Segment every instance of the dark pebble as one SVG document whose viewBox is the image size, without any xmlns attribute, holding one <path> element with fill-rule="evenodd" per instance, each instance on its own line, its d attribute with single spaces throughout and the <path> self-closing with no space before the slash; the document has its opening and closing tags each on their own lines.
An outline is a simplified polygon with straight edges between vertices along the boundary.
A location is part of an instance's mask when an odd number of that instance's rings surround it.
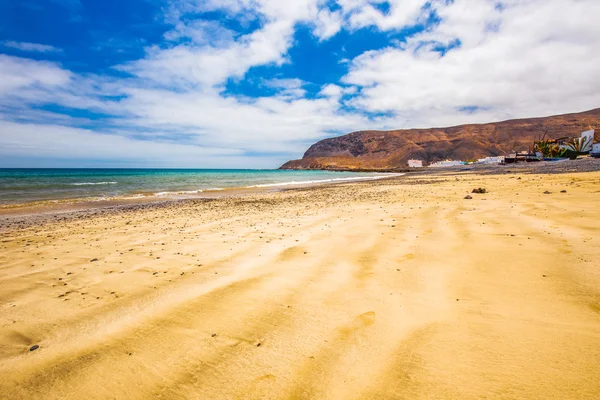
<svg viewBox="0 0 600 400">
<path fill-rule="evenodd" d="M 33 351 L 34 351 L 38 349 L 39 347 L 39 345 L 34 345 L 28 350 Z"/>
</svg>

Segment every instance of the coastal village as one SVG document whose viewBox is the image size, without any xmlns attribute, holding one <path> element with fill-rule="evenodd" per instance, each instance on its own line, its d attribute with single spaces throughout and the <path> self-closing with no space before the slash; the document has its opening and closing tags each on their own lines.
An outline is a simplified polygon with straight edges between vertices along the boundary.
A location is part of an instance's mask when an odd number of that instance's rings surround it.
<svg viewBox="0 0 600 400">
<path fill-rule="evenodd" d="M 596 138 L 594 129 L 583 131 L 579 137 L 570 137 L 566 136 L 555 139 L 548 139 L 543 137 L 533 142 L 532 146 L 527 151 L 514 152 L 508 155 L 490 156 L 474 160 L 446 160 L 433 162 L 428 165 L 422 159 L 409 159 L 406 165 L 410 168 L 421 168 L 425 167 L 436 168 L 458 167 L 464 165 L 499 165 L 512 164 L 520 162 L 538 162 L 542 161 L 553 162 L 557 162 L 576 159 L 579 157 L 589 157 L 600 158 L 600 141 Z"/>
</svg>

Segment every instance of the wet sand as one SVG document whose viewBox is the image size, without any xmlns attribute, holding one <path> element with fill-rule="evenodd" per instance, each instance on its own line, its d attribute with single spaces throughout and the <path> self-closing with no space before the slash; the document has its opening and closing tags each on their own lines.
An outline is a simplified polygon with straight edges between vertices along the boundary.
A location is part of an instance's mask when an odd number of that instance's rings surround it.
<svg viewBox="0 0 600 400">
<path fill-rule="evenodd" d="M 600 399 L 600 172 L 551 175 L 479 175 L 407 176 L 403 178 L 207 200 L 174 202 L 150 207 L 129 208 L 7 229 L 0 234 L 0 398 L 13 399 L 265 399 Z M 484 187 L 490 192 L 463 199 L 475 187 Z"/>
</svg>

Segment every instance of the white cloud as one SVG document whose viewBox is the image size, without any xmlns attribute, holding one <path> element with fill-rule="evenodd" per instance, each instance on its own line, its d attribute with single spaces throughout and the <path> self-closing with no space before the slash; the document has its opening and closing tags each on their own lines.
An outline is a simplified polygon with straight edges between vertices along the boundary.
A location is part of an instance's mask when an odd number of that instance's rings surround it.
<svg viewBox="0 0 600 400">
<path fill-rule="evenodd" d="M 348 16 L 349 23 L 352 28 L 356 29 L 374 25 L 382 30 L 399 29 L 414 24 L 423 16 L 422 9 L 428 2 L 427 0 L 401 0 L 379 1 L 357 0 L 340 0 L 339 3 L 344 11 Z M 383 3 L 389 3 L 389 12 L 385 14 L 374 6 Z"/>
<path fill-rule="evenodd" d="M 323 9 L 318 12 L 316 17 L 314 33 L 318 38 L 322 41 L 326 40 L 332 37 L 339 32 L 342 27 L 343 22 L 343 18 L 342 13 L 338 11 L 332 12 L 327 9 Z"/>
<path fill-rule="evenodd" d="M 52 125 L 8 122 L 0 119 L 0 130 L 2 134 L 0 150 L 0 158 L 19 157 L 46 159 L 78 161 L 82 165 L 88 165 L 96 160 L 103 160 L 121 165 L 133 163 L 137 165 L 165 167 L 186 167 L 192 165 L 226 167 L 230 165 L 242 165 L 250 163 L 260 166 L 260 160 L 252 160 L 237 150 L 186 145 L 153 141 L 138 140 L 81 129 Z"/>
<path fill-rule="evenodd" d="M 290 21 L 284 20 L 267 23 L 263 28 L 235 39 L 223 40 L 217 48 L 212 43 L 199 46 L 186 44 L 181 44 L 167 49 L 156 46 L 148 49 L 146 58 L 122 66 L 118 68 L 141 78 L 169 87 L 180 86 L 191 88 L 204 87 L 211 87 L 222 83 L 231 77 L 242 77 L 250 67 L 268 64 L 282 64 L 285 60 L 285 54 L 292 43 L 293 25 Z"/>
<path fill-rule="evenodd" d="M 394 112 L 401 116 L 396 121 L 397 126 L 428 126 L 477 120 L 481 121 L 575 111 L 597 107 L 600 103 L 600 70 L 596 67 L 600 62 L 600 27 L 588 16 L 600 14 L 600 3 L 594 0 L 550 0 L 504 1 L 504 7 L 497 7 L 496 1 L 464 0 L 446 5 L 444 1 L 434 5 L 443 22 L 431 30 L 412 37 L 403 48 L 389 48 L 364 54 L 353 61 L 350 72 L 344 79 L 346 83 L 364 86 L 360 96 L 354 100 L 354 105 L 375 112 Z M 443 56 L 434 48 L 453 43 L 457 38 L 462 45 Z M 456 111 L 465 106 L 481 106 L 481 112 L 467 116 Z"/>
<path fill-rule="evenodd" d="M 81 159 L 88 157 L 154 162 L 158 166 L 188 166 L 273 167 L 290 157 L 300 155 L 308 144 L 334 132 L 384 128 L 421 127 L 539 115 L 589 109 L 600 105 L 600 26 L 589 16 L 600 15 L 600 3 L 594 0 L 504 0 L 501 8 L 492 0 L 433 1 L 426 11 L 424 0 L 391 0 L 389 12 L 383 13 L 375 7 L 378 1 L 338 0 L 339 8 L 332 12 L 321 0 L 184 0 L 172 2 L 165 18 L 173 27 L 162 43 L 148 48 L 143 58 L 115 67 L 132 75 L 126 78 L 76 74 L 54 63 L 0 55 L 0 155 Z M 352 32 L 367 27 L 387 32 L 420 23 L 432 9 L 442 21 L 398 44 L 347 60 L 348 72 L 341 82 L 322 83 L 317 96 L 306 96 L 313 83 L 294 78 L 257 80 L 259 84 L 275 89 L 274 95 L 255 98 L 236 96 L 224 90 L 227 81 L 241 81 L 252 67 L 279 66 L 292 62 L 287 54 L 294 44 L 294 33 L 299 24 L 311 28 L 317 41 L 327 41 L 342 29 Z M 238 32 L 217 23 L 189 19 L 190 13 L 218 10 L 244 21 L 258 21 L 259 28 L 250 32 Z M 110 115 L 97 122 L 92 115 L 73 118 L 38 108 L 48 103 Z M 253 165 L 251 153 L 271 153 Z M 368 119 L 366 113 L 390 113 L 388 117 Z M 458 111 L 462 107 L 478 107 L 469 115 Z M 461 43 L 442 56 L 439 49 Z M 83 123 L 96 129 L 75 128 Z"/>
<path fill-rule="evenodd" d="M 0 95 L 9 96 L 13 94 L 18 94 L 18 91 L 27 88 L 31 88 L 36 86 L 49 87 L 50 88 L 68 84 L 72 74 L 54 63 L 32 60 L 4 55 L 0 54 L 0 84 Z"/>
<path fill-rule="evenodd" d="M 53 46 L 42 44 L 26 42 L 5 41 L 1 43 L 3 46 L 8 48 L 12 48 L 26 52 L 54 53 L 62 52 L 62 49 Z"/>
<path fill-rule="evenodd" d="M 351 95 L 356 94 L 357 90 L 356 86 L 341 87 L 341 86 L 334 84 L 325 84 L 321 89 L 318 95 L 340 99 L 344 95 Z"/>
<path fill-rule="evenodd" d="M 196 20 L 185 23 L 181 21 L 177 22 L 173 30 L 169 31 L 164 35 L 166 40 L 175 42 L 184 39 L 188 39 L 195 45 L 209 45 L 213 47 L 219 47 L 224 46 L 233 41 L 235 33 L 231 30 L 223 27 L 221 24 L 216 21 L 206 21 Z"/>
<path fill-rule="evenodd" d="M 368 127 L 368 121 L 359 115 L 349 115 L 337 112 L 339 105 L 336 99 L 324 98 L 311 100 L 284 95 L 260 98 L 244 102 L 232 97 L 224 98 L 217 94 L 195 93 L 180 94 L 167 91 L 137 89 L 129 92 L 129 97 L 118 105 L 132 117 L 128 121 L 140 127 L 177 127 L 178 131 L 192 133 L 197 142 L 211 146 L 222 146 L 262 152 L 300 152 L 304 149 L 293 143 L 299 142 L 302 146 L 323 136 L 324 131 L 332 129 L 350 130 L 356 127 Z"/>
<path fill-rule="evenodd" d="M 305 96 L 306 90 L 302 88 L 305 83 L 301 80 L 296 78 L 292 79 L 280 79 L 278 78 L 265 81 L 265 86 L 275 89 L 279 92 L 277 94 L 280 98 L 289 100 L 301 98 Z"/>
</svg>

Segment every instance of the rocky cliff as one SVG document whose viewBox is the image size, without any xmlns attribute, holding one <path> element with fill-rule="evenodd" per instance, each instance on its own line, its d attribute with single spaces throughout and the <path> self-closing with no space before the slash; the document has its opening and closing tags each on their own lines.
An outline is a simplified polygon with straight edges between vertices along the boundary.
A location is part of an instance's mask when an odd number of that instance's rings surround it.
<svg viewBox="0 0 600 400">
<path fill-rule="evenodd" d="M 300 160 L 293 160 L 284 164 L 281 169 L 373 170 L 405 168 L 409 159 L 421 159 L 427 163 L 447 159 L 467 160 L 491 156 L 504 155 L 514 151 L 526 150 L 531 147 L 533 141 L 546 133 L 549 138 L 580 135 L 580 131 L 595 128 L 600 131 L 600 108 L 585 112 L 538 118 L 511 120 L 497 123 L 464 125 L 446 128 L 414 129 L 387 131 L 359 131 L 342 136 L 323 140 L 311 146 Z"/>
</svg>

